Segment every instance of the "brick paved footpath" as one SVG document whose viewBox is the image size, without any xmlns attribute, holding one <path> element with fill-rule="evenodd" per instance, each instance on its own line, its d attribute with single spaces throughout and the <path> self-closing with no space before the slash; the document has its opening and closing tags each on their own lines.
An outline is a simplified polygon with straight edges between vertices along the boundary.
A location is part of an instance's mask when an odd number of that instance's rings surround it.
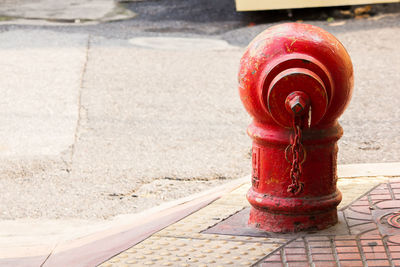
<svg viewBox="0 0 400 267">
<path fill-rule="evenodd" d="M 345 219 L 347 224 L 348 234 L 344 235 L 314 236 L 304 236 L 291 241 L 283 247 L 262 260 L 261 266 L 349 266 L 400 266 L 400 180 L 395 180 L 388 183 L 381 184 L 369 192 L 367 195 L 360 198 L 344 210 Z"/>
<path fill-rule="evenodd" d="M 376 178 L 361 178 L 343 179 L 339 180 L 338 186 L 345 197 L 339 207 L 339 224 L 324 231 L 303 233 L 288 235 L 264 233 L 247 227 L 246 223 L 249 206 L 244 196 L 250 184 L 247 184 L 178 222 L 169 226 L 129 249 L 104 262 L 101 266 L 264 266 L 268 267 L 281 266 L 400 266 L 400 179 Z"/>
</svg>

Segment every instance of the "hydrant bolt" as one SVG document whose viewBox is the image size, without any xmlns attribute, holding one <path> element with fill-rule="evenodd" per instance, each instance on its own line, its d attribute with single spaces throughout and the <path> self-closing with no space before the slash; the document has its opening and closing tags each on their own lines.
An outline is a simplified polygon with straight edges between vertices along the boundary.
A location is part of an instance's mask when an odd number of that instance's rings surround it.
<svg viewBox="0 0 400 267">
<path fill-rule="evenodd" d="M 288 111 L 288 112 L 293 113 L 294 116 L 298 116 L 302 115 L 307 112 L 310 106 L 310 100 L 307 94 L 304 93 L 300 91 L 296 91 L 287 96 L 287 97 L 285 101 L 285 106 Z"/>
</svg>

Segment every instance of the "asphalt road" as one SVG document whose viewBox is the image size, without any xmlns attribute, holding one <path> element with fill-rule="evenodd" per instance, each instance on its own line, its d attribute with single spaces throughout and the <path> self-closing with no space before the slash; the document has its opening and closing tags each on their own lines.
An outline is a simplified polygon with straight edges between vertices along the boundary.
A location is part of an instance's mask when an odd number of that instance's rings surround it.
<svg viewBox="0 0 400 267">
<path fill-rule="evenodd" d="M 92 22 L 96 22 L 95 15 L 93 20 L 86 23 L 82 21 L 75 23 L 73 19 L 65 20 L 63 16 L 54 14 L 48 16 L 49 20 L 42 20 L 32 19 L 19 23 L 15 20 L 5 21 L 7 25 L 1 26 L 0 30 L 20 28 L 29 29 L 47 29 L 62 32 L 68 32 L 87 33 L 108 38 L 127 39 L 137 36 L 199 36 L 225 39 L 234 45 L 245 46 L 259 33 L 264 29 L 274 24 L 288 22 L 299 22 L 310 23 L 327 29 L 334 34 L 338 32 L 348 32 L 374 28 L 395 27 L 399 24 L 400 3 L 372 5 L 370 11 L 362 14 L 360 18 L 355 18 L 354 10 L 361 6 L 349 6 L 283 10 L 258 11 L 250 12 L 236 12 L 233 0 L 223 0 L 219 1 L 207 0 L 189 0 L 185 1 L 175 0 L 164 1 L 152 0 L 137 1 L 133 0 L 119 0 L 119 7 L 134 13 L 134 18 L 92 25 Z M 327 25 L 344 20 L 344 25 L 333 27 Z M 68 0 L 75 3 L 80 1 Z M 24 18 L 22 11 L 20 18 Z M 105 0 L 96 0 L 103 3 Z M 2 14 L 7 13 L 6 9 Z M 113 9 L 108 11 L 112 13 Z M 97 22 L 101 21 L 100 17 Z"/>
</svg>

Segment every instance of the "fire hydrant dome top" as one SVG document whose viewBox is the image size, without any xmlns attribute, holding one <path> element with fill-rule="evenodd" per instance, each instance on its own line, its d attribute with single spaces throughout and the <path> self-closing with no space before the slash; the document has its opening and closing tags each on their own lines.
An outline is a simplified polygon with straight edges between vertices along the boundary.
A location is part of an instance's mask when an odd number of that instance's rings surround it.
<svg viewBox="0 0 400 267">
<path fill-rule="evenodd" d="M 304 70 L 309 77 L 318 77 L 322 80 L 321 85 L 316 89 L 310 88 L 306 93 L 310 96 L 312 104 L 314 124 L 327 125 L 333 124 L 343 112 L 351 99 L 353 84 L 353 69 L 350 57 L 344 47 L 334 36 L 320 28 L 307 24 L 287 23 L 271 27 L 258 35 L 249 45 L 240 61 L 239 78 L 239 90 L 241 99 L 245 107 L 255 120 L 264 123 L 271 123 L 285 124 L 285 117 L 287 112 L 283 106 L 277 110 L 268 103 L 268 98 L 273 97 L 271 90 L 273 79 L 290 67 L 296 72 Z M 313 97 L 320 98 L 321 93 L 325 95 L 324 102 L 313 101 Z M 289 90 L 297 91 L 296 87 Z M 288 79 L 286 76 L 281 79 Z"/>
</svg>

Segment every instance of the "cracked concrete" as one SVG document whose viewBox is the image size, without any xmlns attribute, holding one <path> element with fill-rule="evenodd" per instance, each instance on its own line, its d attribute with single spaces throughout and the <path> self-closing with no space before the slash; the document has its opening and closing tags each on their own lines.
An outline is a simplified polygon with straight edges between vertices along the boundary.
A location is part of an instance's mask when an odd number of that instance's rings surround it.
<svg viewBox="0 0 400 267">
<path fill-rule="evenodd" d="M 72 171 L 73 161 L 77 141 L 78 141 L 79 132 L 81 124 L 82 114 L 83 110 L 85 109 L 82 105 L 82 92 L 84 84 L 84 80 L 87 68 L 91 40 L 91 35 L 89 35 L 87 39 L 85 58 L 82 69 L 78 94 L 77 101 L 77 110 L 78 116 L 76 121 L 76 125 L 74 133 L 74 140 L 72 146 L 71 144 L 68 172 Z"/>
</svg>

